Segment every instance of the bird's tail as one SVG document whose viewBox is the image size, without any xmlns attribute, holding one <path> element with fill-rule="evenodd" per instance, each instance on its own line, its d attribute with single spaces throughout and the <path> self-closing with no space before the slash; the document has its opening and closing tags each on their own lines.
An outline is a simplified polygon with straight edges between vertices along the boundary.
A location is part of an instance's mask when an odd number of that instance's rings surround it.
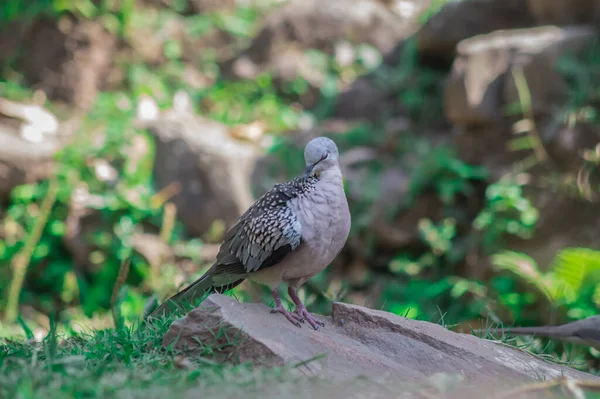
<svg viewBox="0 0 600 399">
<path fill-rule="evenodd" d="M 212 282 L 212 276 L 207 273 L 191 284 L 183 290 L 169 298 L 147 317 L 163 317 L 172 314 L 175 310 L 180 309 L 187 310 L 184 305 L 193 305 L 197 299 L 201 298 L 206 294 L 212 292 L 214 289 Z"/>
</svg>

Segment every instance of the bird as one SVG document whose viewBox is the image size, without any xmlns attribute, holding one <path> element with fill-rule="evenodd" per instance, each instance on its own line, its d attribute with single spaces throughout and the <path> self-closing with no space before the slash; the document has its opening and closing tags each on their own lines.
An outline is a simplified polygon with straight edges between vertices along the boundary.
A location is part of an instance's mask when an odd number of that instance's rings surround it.
<svg viewBox="0 0 600 399">
<path fill-rule="evenodd" d="M 539 337 L 543 337 L 560 340 L 565 342 L 590 346 L 600 350 L 600 315 L 596 315 L 580 320 L 560 325 L 553 325 L 530 327 L 498 328 L 492 332 L 507 333 L 515 335 L 534 335 Z"/>
<path fill-rule="evenodd" d="M 160 305 L 150 316 L 165 315 L 185 301 L 193 301 L 213 292 L 223 293 L 235 287 L 246 279 L 268 286 L 276 304 L 270 313 L 279 313 L 298 328 L 305 321 L 316 330 L 325 325 L 308 312 L 297 291 L 304 283 L 327 267 L 342 250 L 349 235 L 351 226 L 351 217 L 344 189 L 344 182 L 339 163 L 339 151 L 334 141 L 326 137 L 317 137 L 308 142 L 304 150 L 305 169 L 303 174 L 289 181 L 277 184 L 254 202 L 225 234 L 214 264 L 198 279 Z M 287 284 L 289 296 L 295 305 L 295 310 L 289 311 L 283 307 L 278 287 L 282 282 Z"/>
</svg>

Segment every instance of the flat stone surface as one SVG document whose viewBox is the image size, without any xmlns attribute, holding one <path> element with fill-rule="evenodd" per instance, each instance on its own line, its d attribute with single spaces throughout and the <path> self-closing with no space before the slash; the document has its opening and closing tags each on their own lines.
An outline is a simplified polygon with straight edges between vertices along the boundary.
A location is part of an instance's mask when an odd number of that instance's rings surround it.
<svg viewBox="0 0 600 399">
<path fill-rule="evenodd" d="M 597 378 L 568 367 L 544 361 L 519 350 L 469 335 L 452 332 L 437 324 L 403 318 L 390 313 L 342 303 L 334 303 L 331 317 L 317 316 L 326 326 L 319 331 L 312 330 L 306 323 L 298 329 L 278 314 L 271 314 L 265 304 L 243 303 L 225 295 L 213 294 L 198 307 L 173 323 L 163 340 L 163 345 L 191 349 L 198 348 L 200 342 L 215 343 L 238 342 L 224 351 L 229 358 L 269 366 L 287 366 L 323 356 L 296 369 L 303 374 L 338 381 L 353 379 L 362 376 L 370 378 L 386 378 L 419 381 L 439 373 L 459 375 L 465 380 L 479 384 L 497 383 L 501 380 L 505 390 L 507 381 L 521 381 L 559 378 L 563 376 L 574 378 Z"/>
</svg>

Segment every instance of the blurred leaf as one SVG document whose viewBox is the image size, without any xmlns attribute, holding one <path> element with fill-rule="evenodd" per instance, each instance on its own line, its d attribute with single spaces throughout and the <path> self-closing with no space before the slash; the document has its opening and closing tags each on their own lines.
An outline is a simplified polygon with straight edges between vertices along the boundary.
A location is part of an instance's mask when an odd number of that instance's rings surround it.
<svg viewBox="0 0 600 399">
<path fill-rule="evenodd" d="M 514 273 L 528 283 L 535 287 L 538 291 L 542 293 L 551 301 L 553 298 L 547 287 L 543 282 L 543 277 L 534 259 L 525 254 L 511 251 L 503 251 L 503 252 L 493 255 L 491 259 L 492 263 L 497 270 L 505 270 Z"/>
<path fill-rule="evenodd" d="M 578 294 L 586 284 L 596 285 L 600 282 L 600 251 L 584 248 L 567 248 L 558 253 L 551 265 L 551 272 L 559 279 L 567 284 Z"/>
</svg>

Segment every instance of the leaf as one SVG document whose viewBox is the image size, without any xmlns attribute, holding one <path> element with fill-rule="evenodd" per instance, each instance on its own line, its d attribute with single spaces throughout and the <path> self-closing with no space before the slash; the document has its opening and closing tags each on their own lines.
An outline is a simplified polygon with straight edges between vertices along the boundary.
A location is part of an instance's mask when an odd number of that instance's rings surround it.
<svg viewBox="0 0 600 399">
<path fill-rule="evenodd" d="M 545 295 L 548 299 L 552 301 L 555 299 L 545 283 L 544 277 L 540 271 L 536 261 L 531 257 L 522 253 L 510 251 L 504 251 L 494 255 L 491 258 L 493 266 L 498 270 L 505 270 L 513 273 L 522 278 L 523 280 L 532 285 Z"/>
<path fill-rule="evenodd" d="M 34 338 L 34 336 L 33 332 L 27 325 L 20 315 L 18 316 L 17 317 L 17 321 L 22 328 L 25 334 L 27 339 L 30 340 Z"/>
<path fill-rule="evenodd" d="M 580 293 L 583 287 L 597 282 L 600 275 L 600 251 L 584 248 L 568 248 L 559 252 L 551 264 L 551 273 L 571 287 L 576 294 Z"/>
</svg>

